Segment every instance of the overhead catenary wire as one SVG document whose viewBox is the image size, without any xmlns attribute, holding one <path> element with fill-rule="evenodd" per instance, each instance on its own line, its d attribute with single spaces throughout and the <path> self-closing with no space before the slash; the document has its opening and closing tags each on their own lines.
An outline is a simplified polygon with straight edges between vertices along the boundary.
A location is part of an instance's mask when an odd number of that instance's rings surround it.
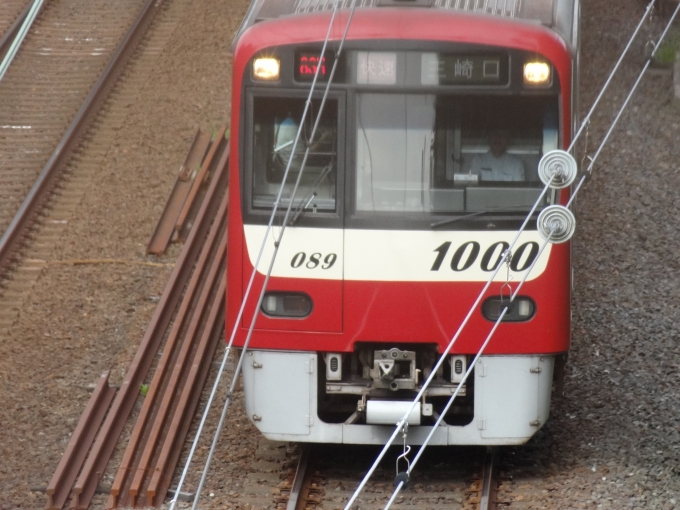
<svg viewBox="0 0 680 510">
<path fill-rule="evenodd" d="M 438 418 L 423 442 L 418 452 L 414 458 L 410 463 L 408 475 L 410 475 L 429 443 L 434 434 L 457 397 L 461 389 L 479 360 L 506 314 L 508 310 L 507 306 L 502 309 L 500 314 L 472 362 L 470 364 L 454 392 L 441 412 Z M 509 302 L 514 301 L 531 271 L 538 261 L 542 253 L 550 242 L 552 234 L 543 242 L 538 253 L 510 298 Z M 389 510 L 389 509 L 404 485 L 404 481 L 400 481 L 393 492 L 393 494 L 383 510 Z M 507 255 L 505 263 L 509 263 Z"/>
<path fill-rule="evenodd" d="M 305 164 L 321 118 L 323 110 L 337 66 L 342 49 L 348 33 L 357 0 L 352 0 L 352 4 L 325 91 L 310 138 L 286 211 L 284 219 L 257 303 L 238 363 L 235 369 L 227 396 L 194 500 L 192 508 L 196 509 L 207 474 L 227 413 L 232 396 L 253 331 L 281 241 L 285 231 Z M 319 65 L 316 70 L 288 162 L 283 176 L 262 243 L 227 346 L 215 382 L 194 440 L 174 497 L 169 508 L 174 509 L 196 448 L 226 365 L 236 334 L 246 306 L 263 253 L 279 207 L 295 153 L 313 97 L 321 66 Z M 338 0 L 336 0 L 320 55 L 320 59 L 324 58 L 338 9 Z"/>
<path fill-rule="evenodd" d="M 656 44 L 655 43 L 654 49 L 644 65 L 628 95 L 625 100 L 611 125 L 598 149 L 592 158 L 588 167 L 579 181 L 567 205 L 568 208 L 572 203 L 582 186 L 585 182 L 587 177 L 592 171 L 594 165 L 604 146 L 608 140 L 635 92 L 645 73 L 649 67 L 655 54 L 673 23 L 680 9 L 680 3 L 679 3 Z"/>
<path fill-rule="evenodd" d="M 318 65 L 310 90 L 290 155 L 272 211 L 268 225 L 238 314 L 215 381 L 214 386 L 204 412 L 202 420 L 196 435 L 179 485 L 171 507 L 173 509 L 178 496 L 203 428 L 216 393 L 240 323 L 263 255 L 268 237 L 273 225 L 290 170 L 295 152 L 300 139 L 306 117 L 310 107 L 312 98 L 321 66 Z M 236 382 L 241 370 L 244 357 L 252 334 L 276 255 L 275 251 L 255 308 L 242 353 L 236 366 L 219 421 L 197 490 L 192 508 L 196 508 L 207 474 L 218 439 L 222 429 L 233 394 Z M 324 56 L 334 20 L 337 13 L 337 1 L 329 25 L 328 31 L 321 54 L 321 59 Z M 289 208 L 293 201 L 293 197 L 291 197 Z"/>
<path fill-rule="evenodd" d="M 467 379 L 479 358 L 484 351 L 488 343 L 496 330 L 507 310 L 507 307 L 502 310 L 500 315 L 472 363 L 464 375 L 461 382 L 455 392 L 450 398 L 438 419 L 425 439 L 423 444 L 411 463 L 408 473 L 410 475 L 421 456 L 446 413 L 453 403 L 462 385 Z M 672 24 L 680 9 L 680 4 L 679 4 L 659 39 L 654 51 L 644 66 L 637 79 L 600 145 L 595 155 L 592 159 L 587 172 L 591 170 L 598 156 L 605 145 L 638 86 L 651 61 L 659 45 L 663 40 L 668 30 Z M 551 240 L 552 233 L 544 242 L 540 249 L 538 254 L 517 287 L 509 301 L 512 302 L 515 298 L 544 250 Z M 405 484 L 402 480 L 397 486 L 394 491 L 384 510 L 388 510 Z M 582 178 L 570 199 L 567 207 L 571 204 L 585 180 L 586 179 Z"/>
<path fill-rule="evenodd" d="M 636 38 L 642 26 L 652 10 L 657 0 L 651 0 L 618 60 L 614 67 L 610 73 L 608 78 L 593 103 L 588 113 L 581 124 L 568 149 L 567 152 L 570 152 L 574 147 L 581 134 L 590 121 L 592 115 L 611 82 L 632 44 Z"/>
<path fill-rule="evenodd" d="M 581 178 L 566 207 L 570 207 L 594 165 L 596 160 L 616 125 L 648 67 L 656 51 L 672 24 L 680 8 L 680 3 L 672 16 L 638 78 L 591 161 L 588 168 Z M 399 433 L 403 428 L 409 415 L 415 407 L 433 378 L 431 374 L 413 401 L 410 408 L 396 425 L 394 433 L 388 440 L 371 467 L 346 505 L 344 510 L 349 510 Z M 443 352 L 433 370 L 432 374 L 440 367 L 473 312 L 484 294 L 496 276 L 501 266 L 500 262 L 496 269 L 489 279 L 463 322 L 459 327 L 451 342 Z M 640 22 L 636 28 L 622 55 L 612 71 L 603 88 L 607 88 L 619 67 L 632 42 L 636 37 L 639 30 L 654 4 L 653 0 L 648 6 Z M 517 233 L 515 239 L 505 251 L 504 258 L 510 253 L 536 208 L 542 199 L 550 184 L 548 183 Z M 571 143 L 568 151 L 571 151 L 583 131 L 583 127 L 590 119 L 601 98 L 604 91 L 602 91 L 590 109 L 586 118 Z M 546 241 L 524 276 L 520 286 L 524 283 L 548 243 Z M 475 359 L 476 361 L 495 331 L 500 317 Z M 418 458 L 427 445 L 438 425 L 436 425 L 419 451 Z M 457 389 L 450 401 L 451 405 L 458 392 Z M 441 423 L 444 411 L 437 423 Z M 398 486 L 399 491 L 403 485 L 401 481 Z M 515 299 L 516 291 L 510 301 Z M 411 463 L 412 470 L 415 463 Z"/>
<path fill-rule="evenodd" d="M 410 464 L 409 475 L 414 468 L 446 413 L 453 403 L 462 385 L 467 379 L 479 358 L 496 330 L 507 310 L 507 306 L 502 311 L 488 336 L 453 394 L 429 433 L 420 449 Z M 597 159 L 626 108 L 650 64 L 656 50 L 672 24 L 680 9 L 680 3 L 674 12 L 649 59 L 648 59 L 612 123 L 591 161 L 586 171 L 586 175 L 591 171 Z M 544 242 L 540 248 L 539 252 L 517 287 L 509 301 L 512 302 L 515 298 L 549 242 L 552 234 Z M 401 481 L 396 487 L 384 510 L 388 510 L 405 483 Z M 579 182 L 568 202 L 567 207 L 571 205 L 585 181 L 584 175 Z"/>
<path fill-rule="evenodd" d="M 42 7 L 44 0 L 34 0 L 34 1 L 19 31 L 5 56 L 0 64 L 0 80 L 2 80 L 25 38 Z"/>
<path fill-rule="evenodd" d="M 407 421 L 408 417 L 413 410 L 436 375 L 437 371 L 444 362 L 448 354 L 472 316 L 484 295 L 503 266 L 499 263 L 481 291 L 461 324 L 441 356 L 432 370 L 430 375 L 423 384 L 423 386 L 414 399 L 410 408 L 396 425 L 393 433 L 388 440 L 374 462 L 374 463 L 361 481 L 359 486 L 346 505 L 344 510 L 349 510 L 352 505 L 376 469 L 389 448 L 402 430 Z M 503 257 L 507 256 L 511 251 L 529 222 L 533 214 L 547 192 L 549 185 L 546 185 L 513 240 L 505 251 Z"/>
</svg>

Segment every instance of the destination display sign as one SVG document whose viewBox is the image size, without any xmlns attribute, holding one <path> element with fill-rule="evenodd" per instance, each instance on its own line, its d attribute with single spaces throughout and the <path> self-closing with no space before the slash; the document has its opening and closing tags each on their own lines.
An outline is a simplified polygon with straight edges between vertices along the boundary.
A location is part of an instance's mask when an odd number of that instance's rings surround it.
<svg viewBox="0 0 680 510">
<path fill-rule="evenodd" d="M 297 52 L 295 60 L 295 80 L 312 82 L 319 67 L 318 81 L 327 81 L 330 75 L 335 59 L 335 55 L 331 52 L 327 51 L 322 59 L 319 52 Z"/>
<path fill-rule="evenodd" d="M 421 84 L 426 85 L 506 85 L 508 81 L 508 59 L 507 55 L 498 54 L 494 55 L 466 54 L 446 54 L 426 53 L 422 55 L 421 76 Z"/>
</svg>

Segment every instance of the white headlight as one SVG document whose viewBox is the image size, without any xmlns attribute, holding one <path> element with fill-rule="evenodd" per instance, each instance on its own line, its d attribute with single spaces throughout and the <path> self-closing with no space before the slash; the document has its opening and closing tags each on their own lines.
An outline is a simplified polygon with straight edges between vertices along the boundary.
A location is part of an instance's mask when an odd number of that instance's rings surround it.
<svg viewBox="0 0 680 510">
<path fill-rule="evenodd" d="M 550 65 L 544 62 L 529 62 L 524 64 L 524 83 L 527 85 L 545 85 L 549 84 L 551 72 Z"/>
<path fill-rule="evenodd" d="M 266 57 L 259 58 L 256 58 L 253 62 L 253 75 L 255 79 L 260 80 L 274 81 L 279 79 L 280 71 L 280 63 L 278 59 Z"/>
</svg>

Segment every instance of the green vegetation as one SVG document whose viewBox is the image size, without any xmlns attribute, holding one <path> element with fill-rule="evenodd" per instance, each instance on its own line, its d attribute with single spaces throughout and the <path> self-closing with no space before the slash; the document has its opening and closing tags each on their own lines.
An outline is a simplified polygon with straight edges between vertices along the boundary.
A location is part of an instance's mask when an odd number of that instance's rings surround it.
<svg viewBox="0 0 680 510">
<path fill-rule="evenodd" d="M 147 384 L 142 384 L 140 387 L 140 394 L 145 397 L 148 393 L 150 386 Z"/>
<path fill-rule="evenodd" d="M 662 42 L 658 47 L 654 55 L 654 63 L 664 66 L 668 66 L 674 64 L 676 52 L 680 43 L 680 29 L 676 28 L 668 32 L 668 33 Z"/>
</svg>

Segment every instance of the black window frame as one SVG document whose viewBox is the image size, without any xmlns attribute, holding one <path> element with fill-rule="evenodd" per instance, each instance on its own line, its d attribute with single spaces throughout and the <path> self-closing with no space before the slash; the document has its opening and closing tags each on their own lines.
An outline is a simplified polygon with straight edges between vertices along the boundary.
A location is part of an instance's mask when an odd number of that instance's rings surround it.
<svg viewBox="0 0 680 510">
<path fill-rule="evenodd" d="M 241 168 L 241 184 L 242 212 L 245 223 L 256 224 L 267 224 L 271 216 L 272 208 L 254 208 L 252 204 L 253 178 L 254 124 L 254 107 L 255 101 L 258 97 L 273 98 L 291 98 L 305 101 L 309 95 L 309 91 L 298 88 L 271 88 L 249 87 L 246 90 L 245 121 L 242 127 L 243 139 L 243 164 Z M 295 222 L 294 227 L 328 227 L 335 228 L 342 227 L 344 223 L 346 174 L 345 170 L 346 152 L 345 126 L 347 114 L 346 95 L 343 90 L 330 90 L 327 99 L 337 101 L 338 110 L 337 115 L 338 122 L 337 129 L 338 140 L 337 151 L 336 187 L 335 212 L 322 211 L 315 213 L 308 211 L 302 213 Z M 281 225 L 288 205 L 281 204 L 278 209 L 274 225 Z M 324 93 L 323 89 L 311 95 L 313 99 L 320 100 Z"/>
<path fill-rule="evenodd" d="M 491 94 L 488 87 L 472 92 L 434 86 L 415 88 L 414 87 L 355 85 L 348 92 L 347 107 L 353 116 L 347 119 L 346 143 L 347 147 L 346 157 L 345 208 L 346 212 L 345 228 L 352 229 L 385 230 L 426 230 L 431 228 L 431 224 L 449 218 L 468 217 L 438 226 L 432 230 L 440 231 L 511 230 L 519 228 L 526 218 L 529 211 L 525 210 L 514 213 L 490 213 L 475 215 L 466 211 L 454 214 L 438 213 L 417 213 L 386 211 L 356 211 L 356 182 L 357 178 L 356 159 L 357 130 L 354 124 L 359 94 L 372 93 L 416 94 L 431 94 L 464 98 L 492 95 L 496 97 L 528 97 L 535 96 L 552 97 L 557 106 L 558 124 L 558 148 L 560 148 L 562 136 L 562 94 L 551 91 L 540 91 L 544 93 L 531 93 L 519 94 L 508 87 L 504 87 L 502 92 L 495 91 Z M 527 230 L 536 230 L 536 219 L 542 209 L 538 209 L 526 227 Z M 554 204 L 560 203 L 561 193 L 556 191 Z"/>
<path fill-rule="evenodd" d="M 338 101 L 338 164 L 336 184 L 336 213 L 301 214 L 295 226 L 365 229 L 428 230 L 435 221 L 445 219 L 443 215 L 430 221 L 422 216 L 417 218 L 391 212 L 375 213 L 369 219 L 358 215 L 355 209 L 356 163 L 356 130 L 353 125 L 355 118 L 356 94 L 365 92 L 432 93 L 439 95 L 466 96 L 492 95 L 497 96 L 553 96 L 557 104 L 558 122 L 558 147 L 562 146 L 563 128 L 563 94 L 557 68 L 551 62 L 552 74 L 550 86 L 537 88 L 523 85 L 523 62 L 530 57 L 539 55 L 533 52 L 491 45 L 481 45 L 450 41 L 358 40 L 346 42 L 334 80 L 330 87 L 330 95 Z M 397 85 L 357 84 L 355 78 L 356 54 L 361 51 L 383 51 L 397 52 L 398 59 L 411 58 L 419 52 L 431 52 L 447 54 L 508 54 L 508 83 L 487 85 L 424 85 L 411 79 L 407 83 L 400 74 Z M 255 209 L 251 207 L 252 178 L 251 165 L 253 98 L 259 95 L 271 97 L 308 97 L 310 83 L 297 81 L 294 75 L 295 52 L 320 52 L 321 42 L 295 45 L 280 45 L 261 49 L 253 58 L 264 55 L 278 57 L 281 63 L 281 76 L 277 82 L 255 81 L 249 72 L 244 75 L 242 89 L 239 153 L 241 207 L 244 223 L 267 224 L 272 210 Z M 516 230 L 526 218 L 526 211 L 508 215 L 489 213 L 473 216 L 435 227 L 436 230 L 453 231 L 494 230 Z M 313 98 L 321 98 L 327 83 L 319 82 Z M 535 230 L 538 211 L 528 223 L 527 230 Z M 280 225 L 286 208 L 279 212 L 275 224 Z M 564 193 L 556 192 L 555 203 L 560 203 Z M 336 52 L 337 48 L 332 43 L 327 51 Z"/>
</svg>

